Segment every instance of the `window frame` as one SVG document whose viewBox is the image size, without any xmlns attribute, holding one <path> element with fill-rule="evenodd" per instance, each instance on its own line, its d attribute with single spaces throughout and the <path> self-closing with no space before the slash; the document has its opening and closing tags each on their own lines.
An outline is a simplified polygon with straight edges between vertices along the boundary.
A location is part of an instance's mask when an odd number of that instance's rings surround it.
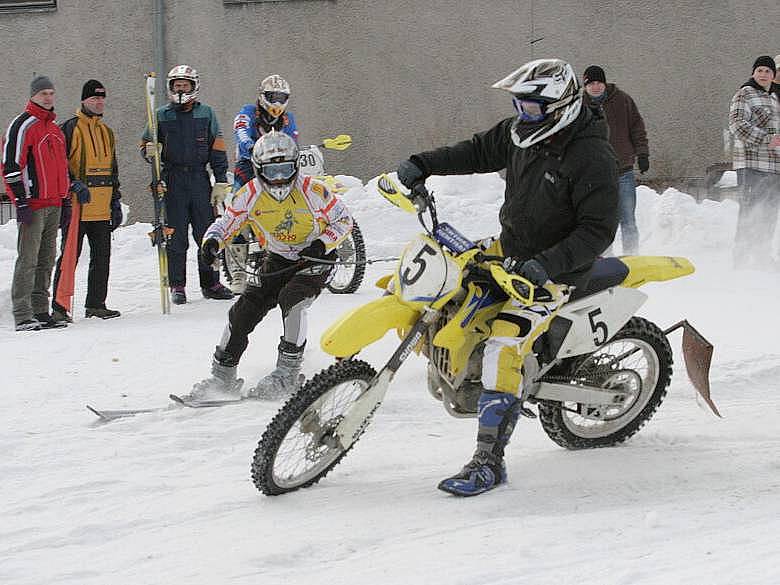
<svg viewBox="0 0 780 585">
<path fill-rule="evenodd" d="M 0 13 L 40 12 L 48 12 L 57 10 L 57 0 L 0 0 Z"/>
</svg>

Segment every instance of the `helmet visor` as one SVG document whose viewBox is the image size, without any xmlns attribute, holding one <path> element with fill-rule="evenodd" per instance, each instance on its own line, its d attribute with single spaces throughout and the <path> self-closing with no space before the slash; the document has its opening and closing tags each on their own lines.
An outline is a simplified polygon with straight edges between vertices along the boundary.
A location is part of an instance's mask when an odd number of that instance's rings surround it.
<svg viewBox="0 0 780 585">
<path fill-rule="evenodd" d="M 544 120 L 546 116 L 546 103 L 539 101 L 531 100 L 521 96 L 513 96 L 513 104 L 521 121 L 532 122 L 538 122 Z"/>
<path fill-rule="evenodd" d="M 271 184 L 282 184 L 290 181 L 295 175 L 297 170 L 295 161 L 284 161 L 282 162 L 265 163 L 260 166 L 259 173 L 262 179 Z"/>
<path fill-rule="evenodd" d="M 266 102 L 270 104 L 286 104 L 289 98 L 289 94 L 284 92 L 276 91 L 264 91 L 263 96 Z"/>
</svg>

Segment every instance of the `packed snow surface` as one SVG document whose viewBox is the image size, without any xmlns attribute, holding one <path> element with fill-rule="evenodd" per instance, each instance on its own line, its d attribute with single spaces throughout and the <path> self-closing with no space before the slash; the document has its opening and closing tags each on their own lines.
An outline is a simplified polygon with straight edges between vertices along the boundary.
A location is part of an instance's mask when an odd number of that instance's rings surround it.
<svg viewBox="0 0 780 585">
<path fill-rule="evenodd" d="M 698 269 L 691 277 L 643 286 L 650 298 L 638 313 L 664 328 L 686 317 L 716 346 L 711 372 L 712 394 L 724 417 L 718 420 L 698 401 L 682 364 L 679 333 L 672 334 L 676 368 L 666 400 L 652 420 L 624 446 L 590 451 L 566 451 L 549 440 L 536 420 L 521 419 L 508 451 L 509 484 L 475 499 L 457 499 L 434 489 L 439 480 L 461 468 L 474 450 L 475 420 L 452 419 L 426 391 L 423 359 L 413 356 L 401 369 L 367 433 L 339 466 L 317 486 L 273 499 L 260 495 L 250 480 L 250 463 L 259 438 L 280 403 L 255 401 L 217 409 L 175 409 L 102 424 L 84 407 L 115 408 L 166 406 L 168 393 L 186 393 L 194 382 L 206 376 L 231 303 L 201 298 L 191 249 L 187 304 L 160 315 L 156 252 L 149 244 L 147 224 L 131 224 L 114 232 L 108 306 L 123 311 L 119 320 L 83 319 L 88 251 L 84 250 L 77 274 L 75 323 L 64 330 L 14 333 L 9 296 L 17 241 L 14 221 L 0 228 L 0 346 L 3 403 L 0 414 L 0 583 L 11 585 L 289 584 L 396 585 L 400 583 L 501 584 L 775 584 L 780 582 L 780 437 L 777 420 L 780 409 L 780 313 L 776 305 L 779 273 L 732 269 L 731 250 L 738 206 L 733 202 L 701 201 L 671 189 L 659 194 L 640 186 L 637 213 L 643 254 L 688 256 Z M 504 183 L 498 175 L 432 178 L 441 217 L 472 238 L 496 233 Z M 341 177 L 355 187 L 344 196 L 362 227 L 370 258 L 394 256 L 419 229 L 416 219 L 383 201 L 370 184 Z M 317 345 L 322 330 L 345 310 L 378 296 L 372 282 L 393 264 L 374 264 L 358 294 L 321 296 L 311 312 L 305 371 L 310 376 L 331 362 Z M 238 373 L 252 384 L 272 367 L 281 327 L 278 311 L 273 311 L 254 333 Z M 380 367 L 398 342 L 390 334 L 364 352 L 363 358 Z"/>
</svg>

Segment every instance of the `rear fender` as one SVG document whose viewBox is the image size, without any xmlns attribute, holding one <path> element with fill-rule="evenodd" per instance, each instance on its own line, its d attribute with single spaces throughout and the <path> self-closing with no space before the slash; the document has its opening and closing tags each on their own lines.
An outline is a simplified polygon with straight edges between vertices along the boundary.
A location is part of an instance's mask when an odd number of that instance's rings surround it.
<svg viewBox="0 0 780 585">
<path fill-rule="evenodd" d="M 625 256 L 619 258 L 629 269 L 629 273 L 620 286 L 631 288 L 636 288 L 648 282 L 670 280 L 691 274 L 696 270 L 693 265 L 687 258 L 681 257 L 653 256 Z"/>
<path fill-rule="evenodd" d="M 356 354 L 365 347 L 380 339 L 391 329 L 410 329 L 418 320 L 421 313 L 400 301 L 395 295 L 387 295 L 349 311 L 332 324 L 322 335 L 320 341 L 323 351 L 336 357 L 349 357 Z"/>
</svg>

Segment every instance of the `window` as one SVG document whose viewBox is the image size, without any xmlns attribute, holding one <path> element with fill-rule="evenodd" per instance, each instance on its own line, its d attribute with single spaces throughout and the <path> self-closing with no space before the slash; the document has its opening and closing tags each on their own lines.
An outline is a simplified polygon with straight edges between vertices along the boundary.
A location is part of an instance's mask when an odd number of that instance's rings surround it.
<svg viewBox="0 0 780 585">
<path fill-rule="evenodd" d="M 224 5 L 239 4 L 259 3 L 268 2 L 276 2 L 293 1 L 291 0 L 223 0 Z"/>
<path fill-rule="evenodd" d="M 56 0 L 0 0 L 0 12 L 11 12 L 34 11 L 47 11 L 56 10 L 57 4 Z"/>
</svg>

